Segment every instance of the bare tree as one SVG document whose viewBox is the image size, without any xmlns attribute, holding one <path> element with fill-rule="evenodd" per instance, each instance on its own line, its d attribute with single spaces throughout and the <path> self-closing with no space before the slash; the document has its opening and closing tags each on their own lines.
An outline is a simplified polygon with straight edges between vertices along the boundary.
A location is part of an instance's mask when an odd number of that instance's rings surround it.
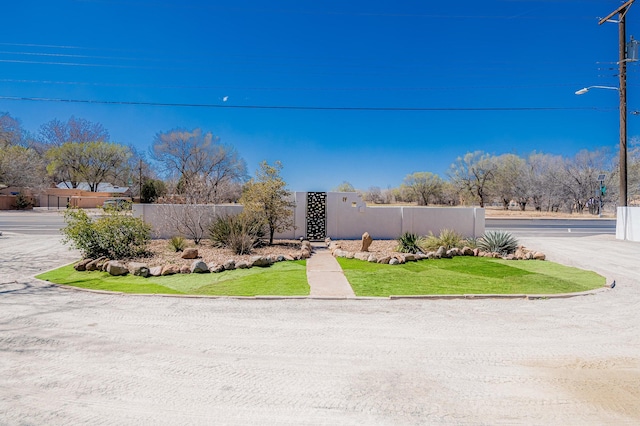
<svg viewBox="0 0 640 426">
<path fill-rule="evenodd" d="M 19 120 L 10 116 L 8 113 L 4 112 L 0 114 L 0 148 L 22 144 L 23 138 L 23 130 Z"/>
<path fill-rule="evenodd" d="M 468 193 L 479 202 L 480 207 L 484 207 L 489 195 L 488 185 L 494 178 L 496 166 L 491 156 L 481 151 L 467 153 L 464 157 L 458 157 L 455 163 L 451 165 L 449 175 L 452 183 L 457 186 L 460 191 Z"/>
<path fill-rule="evenodd" d="M 68 142 L 107 142 L 110 138 L 109 133 L 102 124 L 92 122 L 88 120 L 72 116 L 65 122 L 54 119 L 40 126 L 39 132 L 37 138 L 38 141 L 48 146 L 60 146 Z"/>
<path fill-rule="evenodd" d="M 48 186 L 49 182 L 45 168 L 45 164 L 43 159 L 38 152 L 31 148 L 24 147 L 19 145 L 0 147 L 0 182 L 8 186 L 25 187 L 36 189 L 40 189 Z"/>
<path fill-rule="evenodd" d="M 187 186 L 196 185 L 200 188 L 197 192 L 203 197 L 199 202 L 220 202 L 223 190 L 227 184 L 244 181 L 246 174 L 246 165 L 233 147 L 220 144 L 218 138 L 209 132 L 205 133 L 197 128 L 191 131 L 176 129 L 157 134 L 153 142 L 152 151 L 153 159 L 161 165 L 166 176 L 178 182 L 177 188 L 179 192 L 187 191 Z"/>
<path fill-rule="evenodd" d="M 573 158 L 565 159 L 563 163 L 563 168 L 559 174 L 555 176 L 556 180 L 559 184 L 565 199 L 569 201 L 569 211 L 581 213 L 587 205 L 588 201 L 596 198 L 599 190 L 599 183 L 597 179 L 598 175 L 611 168 L 611 157 L 606 151 L 602 150 L 591 151 L 583 150 L 576 154 Z"/>
</svg>

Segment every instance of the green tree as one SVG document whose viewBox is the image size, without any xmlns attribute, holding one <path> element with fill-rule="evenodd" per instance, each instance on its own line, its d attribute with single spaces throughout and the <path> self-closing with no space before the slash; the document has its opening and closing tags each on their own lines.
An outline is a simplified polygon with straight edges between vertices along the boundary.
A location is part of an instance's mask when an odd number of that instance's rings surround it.
<svg viewBox="0 0 640 426">
<path fill-rule="evenodd" d="M 332 190 L 335 192 L 356 192 L 356 190 L 353 185 L 350 182 L 344 181 L 339 185 Z"/>
<path fill-rule="evenodd" d="M 439 197 L 442 191 L 443 181 L 438 175 L 430 172 L 416 172 L 406 176 L 403 183 L 413 194 L 419 205 L 427 206 L 431 200 Z"/>
<path fill-rule="evenodd" d="M 141 203 L 154 203 L 160 197 L 166 194 L 166 186 L 163 181 L 154 179 L 149 179 L 144 182 L 142 188 L 141 199 Z"/>
<path fill-rule="evenodd" d="M 67 142 L 59 146 L 53 147 L 47 151 L 46 157 L 50 162 L 46 170 L 57 180 L 69 182 L 72 188 L 77 188 L 79 182 L 87 182 L 92 192 L 96 192 L 99 184 L 108 180 L 115 180 L 123 171 L 131 154 L 128 147 L 114 143 L 104 142 Z"/>
<path fill-rule="evenodd" d="M 244 207 L 244 211 L 261 219 L 268 228 L 269 232 L 269 245 L 273 244 L 273 237 L 276 232 L 282 232 L 293 228 L 293 209 L 296 205 L 291 199 L 291 192 L 286 189 L 286 182 L 281 178 L 280 173 L 282 169 L 282 164 L 277 160 L 274 165 L 269 165 L 266 161 L 262 161 L 256 173 L 255 177 L 245 184 L 240 202 Z"/>
</svg>

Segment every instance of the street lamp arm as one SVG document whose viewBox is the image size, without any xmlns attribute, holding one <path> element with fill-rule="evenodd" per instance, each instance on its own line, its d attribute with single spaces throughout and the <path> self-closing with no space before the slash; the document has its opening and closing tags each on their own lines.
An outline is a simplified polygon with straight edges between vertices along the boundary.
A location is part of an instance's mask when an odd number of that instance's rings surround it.
<svg viewBox="0 0 640 426">
<path fill-rule="evenodd" d="M 598 89 L 602 89 L 615 90 L 617 91 L 621 90 L 617 87 L 609 86 L 602 86 L 594 85 L 596 86 L 592 86 L 586 87 L 575 92 L 576 95 L 581 95 L 587 93 L 590 89 L 594 88 Z"/>
</svg>

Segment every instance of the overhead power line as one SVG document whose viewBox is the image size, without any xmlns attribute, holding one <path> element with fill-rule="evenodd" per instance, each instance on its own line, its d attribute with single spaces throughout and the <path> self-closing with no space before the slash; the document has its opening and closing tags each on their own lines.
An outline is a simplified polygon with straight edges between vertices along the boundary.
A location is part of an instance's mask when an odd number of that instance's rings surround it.
<svg viewBox="0 0 640 426">
<path fill-rule="evenodd" d="M 230 109 L 277 110 L 326 111 L 390 111 L 421 112 L 488 111 L 588 111 L 600 111 L 617 110 L 617 108 L 579 107 L 363 107 L 305 106 L 283 105 L 239 105 L 196 103 L 173 103 L 130 101 L 116 101 L 94 100 L 28 97 L 0 96 L 0 100 L 44 102 L 76 103 L 91 104 L 114 105 L 145 106 L 203 108 Z"/>
</svg>

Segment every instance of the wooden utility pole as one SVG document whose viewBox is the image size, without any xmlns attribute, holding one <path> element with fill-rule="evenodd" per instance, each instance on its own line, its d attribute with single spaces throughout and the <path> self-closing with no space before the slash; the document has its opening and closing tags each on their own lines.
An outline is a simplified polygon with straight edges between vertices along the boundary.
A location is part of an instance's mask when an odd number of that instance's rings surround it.
<svg viewBox="0 0 640 426">
<path fill-rule="evenodd" d="M 623 207 L 627 207 L 627 130 L 626 75 L 626 64 L 627 60 L 626 49 L 626 13 L 635 0 L 629 0 L 607 16 L 599 21 L 599 26 L 610 20 L 614 15 L 619 14 L 618 22 L 619 28 L 619 84 L 620 104 L 619 108 L 620 118 L 620 150 L 619 159 L 620 189 L 619 187 L 620 196 L 619 205 Z"/>
</svg>

